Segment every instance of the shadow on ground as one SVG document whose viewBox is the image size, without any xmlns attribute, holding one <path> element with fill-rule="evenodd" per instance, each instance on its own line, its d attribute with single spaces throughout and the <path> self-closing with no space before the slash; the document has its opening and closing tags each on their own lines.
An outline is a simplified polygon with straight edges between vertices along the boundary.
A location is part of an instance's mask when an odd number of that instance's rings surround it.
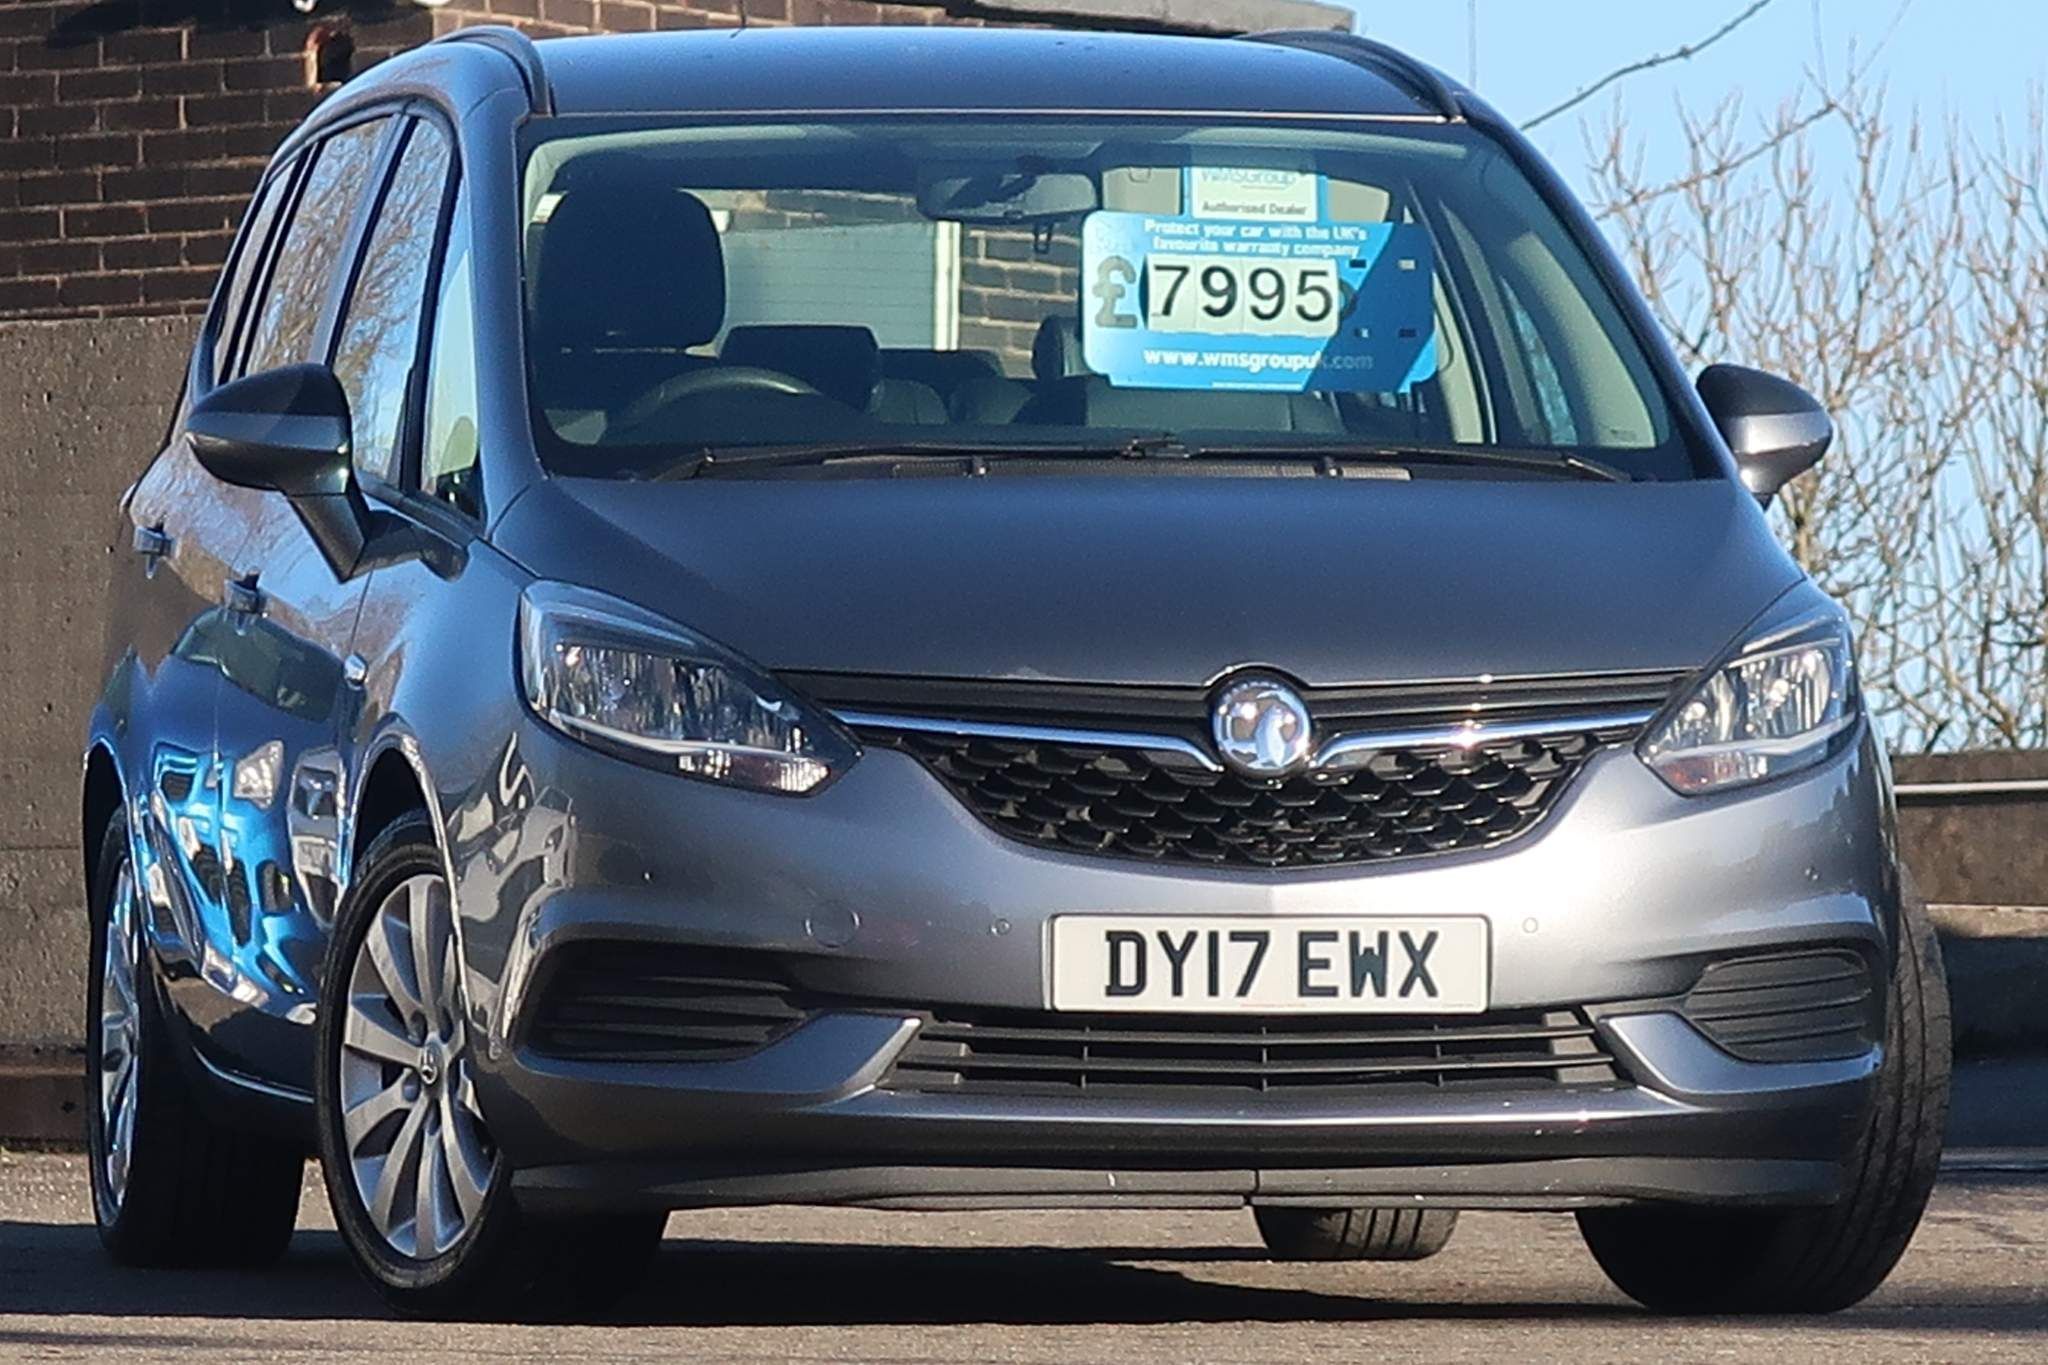
<svg viewBox="0 0 2048 1365">
<path fill-rule="evenodd" d="M 1391 1300 L 1341 1290 L 1369 1268 L 1316 1267 L 1322 1287 L 1235 1284 L 1202 1272 L 1262 1260 L 1253 1252 L 1233 1247 L 1049 1249 L 922 1247 L 801 1242 L 670 1239 L 645 1285 L 595 1321 L 613 1325 L 691 1326 L 1064 1325 L 1251 1322 L 1494 1321 L 1610 1323 L 1641 1315 L 1628 1305 L 1600 1302 Z M 262 1272 L 124 1270 L 105 1261 L 91 1227 L 0 1221 L 0 1313 L 32 1318 L 79 1315 L 129 1318 L 315 1320 L 389 1318 L 391 1312 L 356 1276 L 334 1232 L 301 1232 L 282 1265 Z M 1800 1326 L 2048 1336 L 2037 1295 L 2023 1286 L 1980 1286 L 1967 1295 L 1891 1292 L 1866 1309 Z M 265 1331 L 239 1343 L 213 1335 L 120 1335 L 123 1346 L 270 1349 L 277 1339 Z M 0 1344 L 91 1347 L 91 1332 L 64 1331 L 60 1343 L 42 1329 L 19 1322 L 0 1331 Z"/>
</svg>

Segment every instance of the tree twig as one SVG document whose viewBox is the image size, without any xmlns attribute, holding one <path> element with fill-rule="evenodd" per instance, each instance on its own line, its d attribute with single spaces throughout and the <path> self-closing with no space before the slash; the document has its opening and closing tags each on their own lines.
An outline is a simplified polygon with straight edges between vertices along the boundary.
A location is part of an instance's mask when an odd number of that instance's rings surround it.
<svg viewBox="0 0 2048 1365">
<path fill-rule="evenodd" d="M 1582 103 L 1606 87 L 1631 75 L 1671 63 L 1689 59 L 1734 32 L 1770 5 L 1774 0 L 1754 0 L 1748 7 L 1703 39 L 1617 68 L 1558 104 L 1523 123 L 1524 130 L 1530 130 Z"/>
</svg>

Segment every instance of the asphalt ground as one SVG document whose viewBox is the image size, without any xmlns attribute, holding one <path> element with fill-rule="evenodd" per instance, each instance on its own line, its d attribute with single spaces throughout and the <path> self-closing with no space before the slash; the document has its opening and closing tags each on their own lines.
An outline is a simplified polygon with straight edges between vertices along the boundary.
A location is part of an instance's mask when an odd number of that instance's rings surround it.
<svg viewBox="0 0 2048 1365">
<path fill-rule="evenodd" d="M 2038 1175 L 1961 1174 L 1945 1180 L 1916 1241 L 1890 1282 L 1861 1308 L 1825 1319 L 1676 1321 L 1654 1319 L 1608 1288 L 1565 1215 L 1467 1214 L 1445 1253 L 1417 1265 L 1279 1265 L 1264 1260 L 1248 1214 L 1204 1212 L 925 1214 L 777 1209 L 689 1213 L 670 1220 L 665 1248 L 649 1281 L 600 1322 L 575 1327 L 420 1323 L 395 1319 L 350 1267 L 310 1167 L 300 1232 L 282 1266 L 263 1273 L 127 1271 L 104 1260 L 92 1229 L 80 1156 L 0 1152 L 0 1359 L 273 1361 L 642 1360 L 682 1361 L 1071 1362 L 1573 1361 L 1975 1362 L 2048 1360 L 2048 1179 Z"/>
</svg>

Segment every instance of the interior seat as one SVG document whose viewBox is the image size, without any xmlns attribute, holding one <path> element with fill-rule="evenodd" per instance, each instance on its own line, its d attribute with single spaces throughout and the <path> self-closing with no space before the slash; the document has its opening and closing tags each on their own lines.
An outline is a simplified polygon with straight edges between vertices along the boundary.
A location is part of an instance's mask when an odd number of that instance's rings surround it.
<svg viewBox="0 0 2048 1365">
<path fill-rule="evenodd" d="M 711 342 L 724 324 L 727 286 L 722 245 L 712 214 L 699 197 L 678 191 L 649 191 L 642 178 L 573 177 L 538 232 L 534 253 L 532 352 L 537 393 L 543 408 L 571 413 L 615 412 L 666 379 L 716 362 L 688 350 Z"/>
<path fill-rule="evenodd" d="M 882 352 L 871 329 L 864 326 L 809 324 L 757 324 L 733 327 L 721 348 L 721 359 L 725 365 L 766 368 L 799 378 L 828 398 L 887 423 L 910 425 L 942 425 L 948 421 L 947 408 L 937 392 L 928 384 L 914 380 L 886 378 L 882 369 Z"/>
<path fill-rule="evenodd" d="M 1307 392 L 1119 388 L 1087 369 L 1077 317 L 1055 315 L 1046 317 L 1034 342 L 1033 361 L 1039 392 L 1017 416 L 1017 422 L 1153 430 L 1232 430 L 1343 435 L 1345 426 L 1335 408 L 1321 396 Z"/>
</svg>

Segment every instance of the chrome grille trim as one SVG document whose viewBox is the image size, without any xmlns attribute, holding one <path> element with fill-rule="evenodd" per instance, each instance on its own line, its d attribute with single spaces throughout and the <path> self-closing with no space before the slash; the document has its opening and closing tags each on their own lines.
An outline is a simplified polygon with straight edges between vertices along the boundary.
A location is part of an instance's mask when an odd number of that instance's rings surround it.
<svg viewBox="0 0 2048 1365">
<path fill-rule="evenodd" d="M 1321 745 L 1309 770 L 1310 774 L 1344 772 L 1364 765 L 1373 755 L 1390 750 L 1428 751 L 1477 747 L 1483 744 L 1578 734 L 1634 734 L 1656 714 L 1656 708 L 1490 722 L 1469 721 L 1393 730 L 1358 730 L 1334 736 Z M 1224 772 L 1222 765 L 1199 745 L 1181 737 L 1118 731 L 997 723 L 838 709 L 831 714 L 851 729 L 907 731 L 1026 743 L 1043 743 L 1134 750 L 1158 762 L 1190 766 L 1211 772 Z"/>
</svg>

